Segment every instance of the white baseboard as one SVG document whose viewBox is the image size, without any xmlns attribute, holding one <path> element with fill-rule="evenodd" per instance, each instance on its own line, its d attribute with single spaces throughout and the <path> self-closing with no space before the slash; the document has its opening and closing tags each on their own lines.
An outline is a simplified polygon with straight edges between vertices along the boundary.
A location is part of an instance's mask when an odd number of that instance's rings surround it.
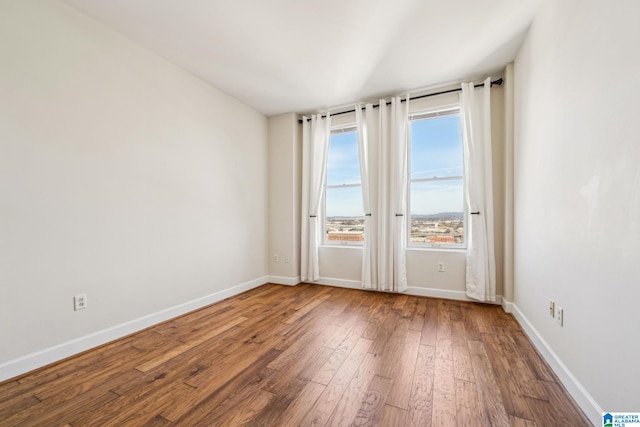
<svg viewBox="0 0 640 427">
<path fill-rule="evenodd" d="M 519 309 L 516 305 L 511 303 L 514 316 L 538 351 L 558 377 L 566 389 L 594 426 L 601 425 L 603 410 L 551 348 L 548 344 Z"/>
<path fill-rule="evenodd" d="M 415 286 L 409 286 L 404 293 L 409 295 L 430 297 L 464 301 L 479 302 L 467 297 L 465 291 L 455 291 L 431 288 L 427 288 Z M 361 281 L 340 279 L 322 277 L 317 281 L 312 283 L 353 289 L 377 291 L 375 290 L 362 288 Z M 502 302 L 502 298 L 499 294 L 496 298 L 496 304 L 500 305 Z"/>
<path fill-rule="evenodd" d="M 238 294 L 269 282 L 268 276 L 264 276 L 224 290 L 127 322 L 42 350 L 24 356 L 4 363 L 0 364 L 0 382 L 10 379 L 107 343 L 147 328 Z"/>
<path fill-rule="evenodd" d="M 415 286 L 409 286 L 406 293 L 411 295 L 422 296 L 455 300 L 473 302 L 480 302 L 478 301 L 467 297 L 466 292 L 462 291 L 457 291 L 440 289 L 419 287 Z M 500 305 L 502 301 L 502 297 L 497 294 L 495 303 L 487 302 L 489 304 L 495 304 Z"/>
<path fill-rule="evenodd" d="M 502 305 L 501 303 L 503 310 L 507 313 L 513 313 L 513 309 L 514 305 L 513 302 L 506 300 L 503 296 L 502 301 Z"/>
<path fill-rule="evenodd" d="M 276 276 L 270 275 L 268 278 L 269 283 L 284 285 L 294 286 L 300 283 L 301 283 L 301 278 L 300 276 L 292 277 Z"/>
<path fill-rule="evenodd" d="M 352 280 L 340 279 L 320 277 L 320 279 L 314 282 L 309 282 L 311 283 L 338 287 L 354 289 L 358 289 L 362 290 L 361 281 Z"/>
</svg>

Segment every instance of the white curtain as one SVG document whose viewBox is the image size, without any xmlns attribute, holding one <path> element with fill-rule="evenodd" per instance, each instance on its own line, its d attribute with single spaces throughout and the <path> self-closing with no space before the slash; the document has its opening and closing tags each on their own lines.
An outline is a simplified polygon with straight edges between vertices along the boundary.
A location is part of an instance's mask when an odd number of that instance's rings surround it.
<svg viewBox="0 0 640 427">
<path fill-rule="evenodd" d="M 476 90 L 473 83 L 463 83 L 461 97 L 461 121 L 464 150 L 465 182 L 465 197 L 468 211 L 467 234 L 466 291 L 467 296 L 480 301 L 496 302 L 496 289 L 494 241 L 492 159 L 491 133 L 490 96 L 491 79 L 487 79 L 482 87 Z"/>
<path fill-rule="evenodd" d="M 358 142 L 363 200 L 363 210 L 365 214 L 362 271 L 362 287 L 369 289 L 376 289 L 378 281 L 378 264 L 377 260 L 378 244 L 378 223 L 377 200 L 377 146 L 378 138 L 376 125 L 378 120 L 372 104 L 366 104 L 364 114 L 361 105 L 355 105 Z"/>
<path fill-rule="evenodd" d="M 315 281 L 319 279 L 318 247 L 322 239 L 321 213 L 320 209 L 324 191 L 325 176 L 331 125 L 331 116 L 327 113 L 324 119 L 321 115 L 314 115 L 309 123 L 307 117 L 303 117 L 303 154 L 302 189 L 301 272 L 301 281 Z"/>
<path fill-rule="evenodd" d="M 407 211 L 407 180 L 408 142 L 407 138 L 409 97 L 403 105 L 399 97 L 392 99 L 390 127 L 391 131 L 390 148 L 391 152 L 389 165 L 391 181 L 390 196 L 390 201 L 393 207 L 392 216 L 393 224 L 391 240 L 393 245 L 393 281 L 391 290 L 401 292 L 407 289 L 406 267 Z"/>
<path fill-rule="evenodd" d="M 362 279 L 362 287 L 380 290 L 402 292 L 407 289 L 406 268 L 406 216 L 408 133 L 408 98 L 404 104 L 398 96 L 388 106 L 385 100 L 380 100 L 377 115 L 371 104 L 366 106 L 364 115 L 360 112 L 355 113 L 358 125 L 363 189 L 363 195 L 365 214 L 370 213 L 371 217 L 365 217 L 365 240 L 363 252 Z"/>
</svg>

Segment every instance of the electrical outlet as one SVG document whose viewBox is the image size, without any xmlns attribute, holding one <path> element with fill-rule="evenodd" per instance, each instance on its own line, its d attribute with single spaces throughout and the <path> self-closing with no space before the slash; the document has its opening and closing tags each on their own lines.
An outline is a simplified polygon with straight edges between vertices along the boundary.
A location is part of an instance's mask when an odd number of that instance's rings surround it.
<svg viewBox="0 0 640 427">
<path fill-rule="evenodd" d="M 279 257 L 276 253 L 274 256 L 273 254 L 273 262 L 277 262 L 275 263 L 279 262 Z"/>
<path fill-rule="evenodd" d="M 556 309 L 556 322 L 561 326 L 563 326 L 563 314 L 564 316 L 563 308 L 559 306 L 557 306 Z"/>
<path fill-rule="evenodd" d="M 552 318 L 555 317 L 555 303 L 554 301 L 550 301 L 549 304 L 549 314 Z"/>
<path fill-rule="evenodd" d="M 290 256 L 286 255 L 284 257 L 284 263 L 289 263 L 289 257 Z"/>
<path fill-rule="evenodd" d="M 444 262 L 440 261 L 437 264 L 438 268 L 438 272 L 444 272 L 445 270 L 445 266 Z"/>
<path fill-rule="evenodd" d="M 82 294 L 74 296 L 74 310 L 76 311 L 81 310 L 87 308 L 87 298 L 86 294 Z"/>
</svg>

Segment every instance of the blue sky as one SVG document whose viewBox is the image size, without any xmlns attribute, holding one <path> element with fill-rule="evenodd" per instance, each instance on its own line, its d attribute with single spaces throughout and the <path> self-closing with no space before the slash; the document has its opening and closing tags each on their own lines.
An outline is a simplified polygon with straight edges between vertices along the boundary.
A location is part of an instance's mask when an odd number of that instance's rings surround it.
<svg viewBox="0 0 640 427">
<path fill-rule="evenodd" d="M 346 133 L 332 134 L 327 161 L 327 185 L 354 184 L 360 184 L 360 170 L 357 137 L 357 132 L 350 132 Z M 364 216 L 362 205 L 362 191 L 361 187 L 348 187 L 344 188 L 339 188 L 327 189 L 326 200 L 326 216 Z"/>
<path fill-rule="evenodd" d="M 327 185 L 352 184 L 360 184 L 360 172 L 357 133 L 355 132 L 341 133 L 332 135 L 328 154 L 327 165 Z"/>
<path fill-rule="evenodd" d="M 424 178 L 461 176 L 463 172 L 463 157 L 459 116 L 447 116 L 424 120 L 411 121 L 412 143 L 410 147 L 410 175 L 413 179 Z M 411 187 L 410 197 L 412 208 L 412 213 L 417 215 L 444 212 L 463 212 L 462 180 L 449 180 L 414 183 Z M 327 185 L 335 185 L 360 183 L 360 173 L 356 132 L 333 134 L 330 144 L 327 167 Z M 363 216 L 361 187 L 327 189 L 327 216 Z"/>
<path fill-rule="evenodd" d="M 460 129 L 460 117 L 456 115 L 423 120 L 411 121 L 412 142 L 410 147 L 411 151 L 410 177 L 414 179 L 425 178 L 463 176 L 463 153 Z M 411 187 L 410 199 L 412 215 L 429 214 L 443 212 L 463 212 L 463 181 L 459 180 L 436 181 L 413 183 Z"/>
<path fill-rule="evenodd" d="M 463 176 L 463 156 L 460 129 L 460 121 L 459 116 L 447 116 L 430 119 L 411 121 L 412 144 L 411 149 L 411 178 L 423 178 L 457 176 Z"/>
</svg>

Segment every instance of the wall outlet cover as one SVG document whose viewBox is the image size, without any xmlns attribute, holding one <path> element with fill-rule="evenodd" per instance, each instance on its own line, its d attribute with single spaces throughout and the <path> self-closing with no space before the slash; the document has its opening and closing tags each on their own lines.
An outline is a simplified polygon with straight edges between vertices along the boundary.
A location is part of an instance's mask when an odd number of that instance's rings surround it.
<svg viewBox="0 0 640 427">
<path fill-rule="evenodd" d="M 76 311 L 81 310 L 87 308 L 87 298 L 86 294 L 82 294 L 74 296 L 74 310 Z"/>
<path fill-rule="evenodd" d="M 561 326 L 563 326 L 563 319 L 564 311 L 562 307 L 558 306 L 556 306 L 556 322 Z"/>
</svg>

